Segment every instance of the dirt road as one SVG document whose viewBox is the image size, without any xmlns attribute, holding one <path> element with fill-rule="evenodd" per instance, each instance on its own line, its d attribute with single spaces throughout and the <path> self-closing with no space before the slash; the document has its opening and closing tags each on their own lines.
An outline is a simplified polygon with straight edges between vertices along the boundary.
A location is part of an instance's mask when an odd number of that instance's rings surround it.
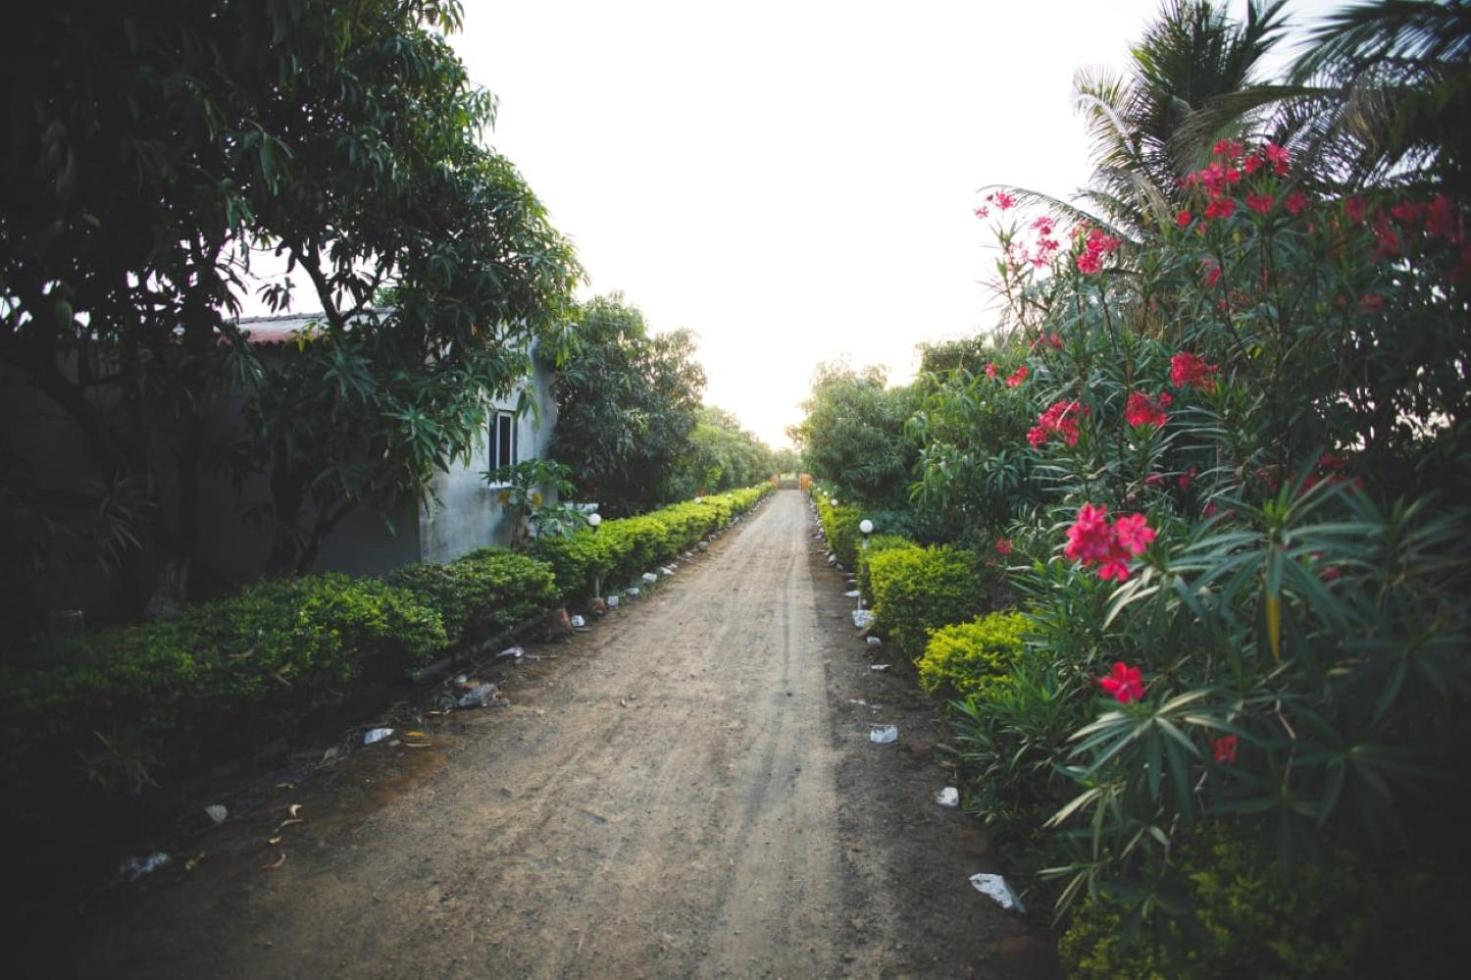
<svg viewBox="0 0 1471 980">
<path fill-rule="evenodd" d="M 933 710 L 899 671 L 871 672 L 869 650 L 853 633 L 841 575 L 826 568 L 802 496 L 787 490 L 641 600 L 567 642 L 537 647 L 504 681 L 512 706 L 430 720 L 428 748 L 374 745 L 198 840 L 198 866 L 95 903 L 81 923 L 69 973 L 94 976 L 265 977 L 635 977 L 1026 976 L 1039 956 L 1027 926 L 969 887 L 967 875 L 998 866 L 974 819 L 934 804 L 947 775 L 932 755 Z M 866 739 L 870 721 L 899 724 L 901 744 L 875 747 Z M 291 802 L 301 803 L 300 822 L 280 828 Z"/>
</svg>

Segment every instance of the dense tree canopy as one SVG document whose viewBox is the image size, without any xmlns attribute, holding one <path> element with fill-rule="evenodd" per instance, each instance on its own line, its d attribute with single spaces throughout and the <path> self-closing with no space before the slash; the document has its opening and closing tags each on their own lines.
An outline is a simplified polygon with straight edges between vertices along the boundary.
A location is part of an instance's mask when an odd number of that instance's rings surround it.
<svg viewBox="0 0 1471 980">
<path fill-rule="evenodd" d="M 790 430 L 794 440 L 802 449 L 805 465 L 815 477 L 832 482 L 850 495 L 876 507 L 900 508 L 907 505 L 908 487 L 916 456 L 902 431 L 912 408 L 912 394 L 908 388 L 888 388 L 884 371 L 874 366 L 858 372 L 843 364 L 820 365 L 808 400 L 804 404 L 806 415 L 802 423 Z"/>
<path fill-rule="evenodd" d="M 598 503 L 606 514 L 621 515 L 649 509 L 671 498 L 674 490 L 671 482 L 698 421 L 705 374 L 694 358 L 694 336 L 684 329 L 659 335 L 650 333 L 640 311 L 615 294 L 584 303 L 576 317 L 572 349 L 559 371 L 556 383 L 557 423 L 551 451 L 554 459 L 570 467 L 579 497 Z"/>
<path fill-rule="evenodd" d="M 468 452 L 480 434 L 488 396 L 506 393 L 527 368 L 530 342 L 551 339 L 578 272 L 571 250 L 511 165 L 480 142 L 494 112 L 493 98 L 473 84 L 443 35 L 460 24 L 455 0 L 375 0 L 347 6 L 316 0 L 91 4 L 65 1 L 28 9 L 10 22 L 4 66 L 8 140 L 0 168 L 0 359 L 77 427 L 102 485 L 139 487 L 142 543 L 150 553 L 194 556 L 199 471 L 208 462 L 270 477 L 271 499 L 263 505 L 282 570 L 308 566 L 325 534 L 348 511 L 424 493 L 434 468 Z M 321 321 L 287 365 L 268 368 L 234 323 L 251 257 L 270 251 L 310 284 L 311 300 L 292 297 L 288 280 L 263 288 L 266 303 L 323 309 Z M 212 406 L 243 397 L 248 425 L 244 439 L 210 428 Z M 158 486 L 176 486 L 177 507 L 159 508 Z M 34 478 L 24 460 L 4 469 L 24 483 Z M 391 311 L 370 304 L 387 286 L 396 298 Z"/>
</svg>

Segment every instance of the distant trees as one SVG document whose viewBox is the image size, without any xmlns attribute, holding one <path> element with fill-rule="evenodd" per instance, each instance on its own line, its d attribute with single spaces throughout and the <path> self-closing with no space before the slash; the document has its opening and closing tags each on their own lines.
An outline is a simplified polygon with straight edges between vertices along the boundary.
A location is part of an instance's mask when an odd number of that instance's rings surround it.
<svg viewBox="0 0 1471 980">
<path fill-rule="evenodd" d="M 819 366 L 809 398 L 803 405 L 807 417 L 789 432 L 801 450 L 806 467 L 814 476 L 831 482 L 873 506 L 900 509 L 907 505 L 909 481 L 918 454 L 904 436 L 904 425 L 912 410 L 913 397 L 909 388 L 889 388 L 883 368 L 870 367 L 857 371 L 841 363 Z"/>
<path fill-rule="evenodd" d="M 282 572 L 309 566 L 324 536 L 349 511 L 423 493 L 434 468 L 468 452 L 482 430 L 487 397 L 507 392 L 528 365 L 525 348 L 535 337 L 551 344 L 579 271 L 570 247 L 512 166 L 479 141 L 494 115 L 494 99 L 472 83 L 443 35 L 459 26 L 462 8 L 455 0 L 374 0 L 347 6 L 312 0 L 90 4 L 62 1 L 16 13 L 5 63 L 7 144 L 0 156 L 0 361 L 77 429 L 104 497 L 130 500 L 130 552 L 193 558 L 198 534 L 198 480 L 206 465 L 269 476 L 271 499 L 262 507 Z M 269 369 L 234 325 L 252 256 L 265 250 L 305 277 L 323 320 L 289 364 Z M 209 428 L 210 409 L 228 396 L 245 399 L 246 437 Z M 38 480 L 34 465 L 7 452 L 0 477 L 23 489 Z M 293 302 L 289 282 L 265 286 L 262 297 L 276 309 Z M 374 310 L 371 297 L 389 286 L 396 308 Z"/>
<path fill-rule="evenodd" d="M 777 471 L 772 451 L 754 435 L 744 430 L 733 414 L 719 408 L 701 407 L 696 425 L 690 434 L 689 448 L 684 458 L 680 460 L 675 479 L 675 496 L 685 497 L 700 493 L 715 493 L 730 489 L 750 486 Z"/>
</svg>

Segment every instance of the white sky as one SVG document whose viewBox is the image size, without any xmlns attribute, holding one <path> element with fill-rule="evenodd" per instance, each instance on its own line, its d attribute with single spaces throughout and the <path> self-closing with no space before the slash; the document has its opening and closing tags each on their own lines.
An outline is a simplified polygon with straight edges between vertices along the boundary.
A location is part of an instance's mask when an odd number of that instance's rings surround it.
<svg viewBox="0 0 1471 980">
<path fill-rule="evenodd" d="M 730 410 L 772 446 L 786 445 L 785 427 L 797 421 L 816 364 L 845 355 L 856 364 L 881 363 L 897 382 L 912 375 L 918 342 L 972 335 L 988 325 L 986 226 L 971 214 L 981 185 L 1007 181 L 1066 196 L 1089 175 L 1082 126 L 1070 102 L 1072 74 L 1082 65 L 1120 67 L 1160 0 L 1041 0 L 895 3 L 746 0 L 730 3 L 465 0 L 466 30 L 452 39 L 474 78 L 501 98 L 493 145 L 520 168 L 560 229 L 572 238 L 591 280 L 587 295 L 622 290 L 656 331 L 687 327 L 700 335 L 699 357 L 709 377 L 706 401 Z M 1338 6 L 1317 0 L 1297 0 L 1303 12 Z"/>
</svg>

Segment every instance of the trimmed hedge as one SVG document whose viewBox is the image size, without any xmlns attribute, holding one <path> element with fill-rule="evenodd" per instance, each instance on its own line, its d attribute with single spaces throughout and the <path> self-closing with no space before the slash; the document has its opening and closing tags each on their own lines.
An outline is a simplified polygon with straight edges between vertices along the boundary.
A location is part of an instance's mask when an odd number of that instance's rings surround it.
<svg viewBox="0 0 1471 980">
<path fill-rule="evenodd" d="M 830 548 L 841 564 L 848 568 L 855 567 L 861 533 L 858 528 L 863 516 L 862 509 L 854 505 L 839 504 L 836 508 L 830 504 L 828 495 L 819 489 L 813 495 L 821 525 Z"/>
<path fill-rule="evenodd" d="M 426 562 L 407 565 L 390 573 L 389 582 L 411 592 L 424 604 L 440 611 L 450 645 L 458 645 L 470 637 L 501 634 L 552 606 L 559 597 L 553 567 L 546 562 L 498 548 L 486 548 L 475 551 L 447 564 Z"/>
<path fill-rule="evenodd" d="M 996 612 L 969 622 L 943 626 L 933 632 L 917 665 L 920 685 L 928 692 L 947 690 L 964 697 L 993 694 L 1011 682 L 1011 669 L 1024 649 L 1023 636 L 1029 622 L 1029 618 L 1019 612 Z"/>
<path fill-rule="evenodd" d="M 871 535 L 866 545 L 859 550 L 856 563 L 856 578 L 859 589 L 865 602 L 871 605 L 874 599 L 872 588 L 870 569 L 870 562 L 873 557 L 882 552 L 898 548 L 921 549 L 920 545 L 902 536 L 875 534 Z"/>
<path fill-rule="evenodd" d="M 758 503 L 774 489 L 769 483 L 677 504 L 643 515 L 606 521 L 597 529 L 583 529 L 567 536 L 541 538 L 532 543 L 532 554 L 553 568 L 558 589 L 563 600 L 577 600 L 592 595 L 596 579 L 600 576 L 605 586 L 634 579 L 652 567 L 671 560 Z"/>
<path fill-rule="evenodd" d="M 237 596 L 188 607 L 177 619 L 106 630 L 54 641 L 19 658 L 29 666 L 0 671 L 0 769 L 12 776 L 35 767 L 70 771 L 80 761 L 106 789 L 138 791 L 148 779 L 182 773 L 202 759 L 239 750 L 270 740 L 321 709 L 340 703 L 363 675 L 400 676 L 431 661 L 447 647 L 441 614 L 410 592 L 378 580 L 331 573 L 253 585 Z"/>
<path fill-rule="evenodd" d="M 868 559 L 868 575 L 872 590 L 876 628 L 891 639 L 901 651 L 913 660 L 923 655 L 931 630 L 976 616 L 984 611 L 987 599 L 981 564 L 973 552 L 951 546 L 930 547 L 896 547 L 877 552 Z"/>
</svg>

